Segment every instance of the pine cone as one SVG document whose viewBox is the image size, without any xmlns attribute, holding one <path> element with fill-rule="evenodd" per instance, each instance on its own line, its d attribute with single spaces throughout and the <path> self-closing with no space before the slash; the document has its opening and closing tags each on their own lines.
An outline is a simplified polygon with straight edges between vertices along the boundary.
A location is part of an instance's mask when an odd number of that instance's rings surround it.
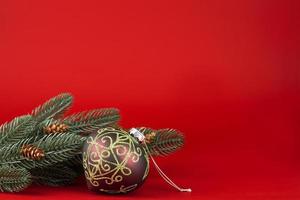
<svg viewBox="0 0 300 200">
<path fill-rule="evenodd" d="M 145 135 L 145 142 L 147 143 L 151 143 L 154 139 L 156 135 L 156 133 L 155 132 L 151 132 L 151 133 Z"/>
<path fill-rule="evenodd" d="M 67 131 L 68 127 L 66 124 L 60 123 L 55 123 L 44 127 L 44 133 L 49 134 L 54 134 L 63 133 Z"/>
<path fill-rule="evenodd" d="M 32 160 L 38 160 L 42 159 L 45 155 L 43 150 L 33 145 L 29 144 L 30 145 L 24 145 L 21 149 L 20 153 L 25 157 Z"/>
</svg>

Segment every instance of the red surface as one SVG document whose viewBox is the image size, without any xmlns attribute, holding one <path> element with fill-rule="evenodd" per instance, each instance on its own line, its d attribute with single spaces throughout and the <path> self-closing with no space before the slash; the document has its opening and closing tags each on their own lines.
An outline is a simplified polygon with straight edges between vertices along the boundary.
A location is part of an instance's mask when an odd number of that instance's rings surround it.
<svg viewBox="0 0 300 200">
<path fill-rule="evenodd" d="M 62 188 L 32 187 L 20 194 L 0 194 L 0 200 L 55 199 L 110 199 L 114 198 L 127 199 L 183 199 L 300 199 L 300 108 L 299 9 L 299 0 L 272 0 L 184 1 L 59 1 L 27 1 L 1 0 L 0 5 L 0 63 L 1 71 L 0 86 L 1 98 L 0 103 L 1 123 L 17 115 L 24 114 L 43 101 L 61 92 L 68 91 L 73 93 L 76 98 L 73 111 L 93 108 L 113 106 L 120 108 L 123 116 L 122 123 L 125 127 L 140 126 L 149 126 L 155 128 L 172 127 L 182 130 L 186 135 L 186 145 L 183 150 L 171 156 L 157 159 L 161 166 L 179 185 L 189 186 L 194 190 L 191 194 L 175 192 L 152 170 L 150 176 L 143 187 L 131 194 L 122 196 L 95 195 L 88 192 L 83 181 L 74 186 Z"/>
</svg>

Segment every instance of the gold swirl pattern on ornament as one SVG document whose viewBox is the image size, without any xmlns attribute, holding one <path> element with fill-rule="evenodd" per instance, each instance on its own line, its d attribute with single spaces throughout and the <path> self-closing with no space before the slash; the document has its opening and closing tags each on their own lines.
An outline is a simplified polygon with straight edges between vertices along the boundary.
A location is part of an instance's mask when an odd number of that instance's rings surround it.
<svg viewBox="0 0 300 200">
<path fill-rule="evenodd" d="M 132 174 L 131 169 L 126 166 L 128 161 L 137 163 L 142 155 L 142 149 L 134 143 L 135 142 L 127 132 L 121 130 L 117 130 L 109 128 L 99 130 L 97 135 L 93 138 L 88 136 L 87 141 L 88 146 L 86 151 L 83 154 L 83 166 L 85 170 L 85 176 L 88 181 L 94 186 L 99 186 L 99 181 L 105 181 L 106 184 L 110 185 L 116 182 L 120 182 L 123 180 L 124 176 L 128 176 Z M 121 186 L 120 191 L 126 192 L 135 188 L 135 185 L 129 187 Z"/>
<path fill-rule="evenodd" d="M 149 172 L 149 159 L 147 154 L 144 154 L 145 159 L 147 163 L 146 166 L 146 167 L 142 180 L 144 181 L 147 176 L 148 176 Z"/>
</svg>

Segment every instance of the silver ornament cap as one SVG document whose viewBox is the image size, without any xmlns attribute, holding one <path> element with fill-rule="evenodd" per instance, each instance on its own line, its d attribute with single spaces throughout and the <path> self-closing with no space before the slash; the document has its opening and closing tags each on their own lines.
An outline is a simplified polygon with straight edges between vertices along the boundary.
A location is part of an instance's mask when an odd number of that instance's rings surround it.
<svg viewBox="0 0 300 200">
<path fill-rule="evenodd" d="M 134 136 L 133 137 L 137 138 L 140 142 L 142 142 L 146 139 L 145 138 L 144 134 L 135 128 L 131 128 L 129 131 L 130 134 Z"/>
</svg>

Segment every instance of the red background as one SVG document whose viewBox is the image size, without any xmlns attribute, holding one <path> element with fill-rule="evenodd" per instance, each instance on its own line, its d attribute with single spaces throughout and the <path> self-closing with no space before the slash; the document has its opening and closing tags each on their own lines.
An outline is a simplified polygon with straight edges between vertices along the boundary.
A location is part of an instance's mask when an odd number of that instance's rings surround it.
<svg viewBox="0 0 300 200">
<path fill-rule="evenodd" d="M 115 198 L 150 199 L 181 198 L 208 199 L 300 199 L 300 112 L 299 25 L 299 0 L 252 0 L 242 1 L 238 0 L 152 1 L 57 1 L 29 1 L 1 0 L 0 5 L 0 65 L 1 69 L 0 86 L 1 98 L 0 102 L 1 122 L 5 122 L 15 116 L 29 112 L 32 108 L 58 93 L 67 91 L 73 93 L 75 97 L 73 111 L 112 106 L 120 108 L 122 116 L 122 124 L 127 127 L 140 126 L 149 126 L 155 128 L 171 127 L 179 129 L 186 134 L 186 147 L 172 156 L 157 159 L 162 168 L 179 184 L 194 189 L 191 194 L 177 192 L 171 188 L 152 170 L 148 179 L 142 188 L 128 195 L 118 196 L 95 195 L 88 192 L 83 181 L 79 181 L 75 186 L 62 188 L 32 187 L 20 194 L 0 194 L 0 200 L 19 199 L 110 199 Z"/>
</svg>

